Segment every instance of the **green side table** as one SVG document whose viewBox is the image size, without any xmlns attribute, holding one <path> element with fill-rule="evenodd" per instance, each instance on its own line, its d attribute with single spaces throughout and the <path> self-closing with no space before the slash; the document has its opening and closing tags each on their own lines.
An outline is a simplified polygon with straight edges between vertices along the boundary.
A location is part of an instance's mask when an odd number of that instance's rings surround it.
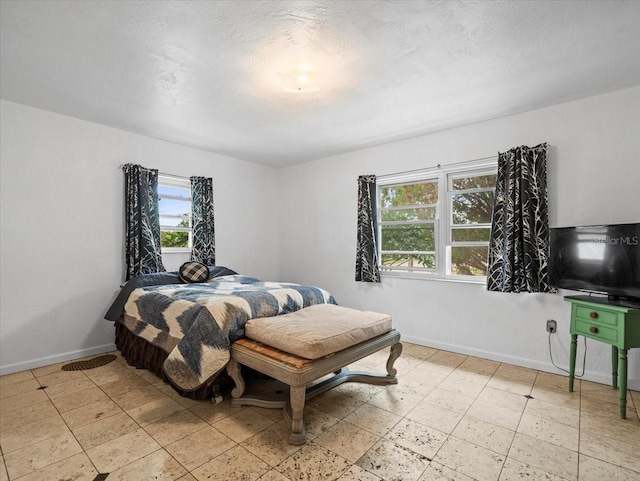
<svg viewBox="0 0 640 481">
<path fill-rule="evenodd" d="M 610 301 L 606 298 L 593 297 L 582 295 L 580 296 L 566 296 L 565 301 L 571 302 L 571 318 L 570 331 L 571 335 L 570 360 L 569 390 L 573 391 L 575 371 L 577 336 L 580 335 L 612 345 L 612 388 L 617 389 L 619 383 L 620 418 L 626 418 L 627 366 L 627 350 L 640 347 L 640 307 L 629 307 L 626 302 Z"/>
</svg>

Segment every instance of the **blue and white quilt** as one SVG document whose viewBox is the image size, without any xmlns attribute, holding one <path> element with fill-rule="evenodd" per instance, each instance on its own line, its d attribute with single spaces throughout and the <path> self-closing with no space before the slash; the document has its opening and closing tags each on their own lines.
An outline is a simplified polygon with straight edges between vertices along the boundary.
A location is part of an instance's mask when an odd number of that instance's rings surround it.
<svg viewBox="0 0 640 481">
<path fill-rule="evenodd" d="M 328 303 L 337 304 L 330 293 L 320 288 L 289 283 L 265 282 L 240 274 L 213 278 L 203 284 L 176 284 L 138 288 L 131 293 L 124 307 L 123 323 L 134 334 L 169 353 L 164 365 L 164 372 L 174 385 L 185 391 L 193 391 L 218 375 L 230 359 L 230 345 L 237 339 L 244 336 L 244 323 L 253 318 L 268 317 L 289 313 L 315 304 Z"/>
</svg>

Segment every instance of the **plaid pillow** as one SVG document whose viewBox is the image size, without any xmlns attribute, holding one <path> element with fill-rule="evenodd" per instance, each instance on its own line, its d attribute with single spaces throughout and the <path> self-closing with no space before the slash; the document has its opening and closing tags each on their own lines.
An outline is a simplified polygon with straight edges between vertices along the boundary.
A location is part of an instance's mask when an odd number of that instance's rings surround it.
<svg viewBox="0 0 640 481">
<path fill-rule="evenodd" d="M 201 283 L 206 281 L 209 276 L 209 272 L 208 268 L 205 264 L 195 261 L 190 261 L 183 264 L 179 269 L 178 273 L 181 280 L 186 283 Z"/>
</svg>

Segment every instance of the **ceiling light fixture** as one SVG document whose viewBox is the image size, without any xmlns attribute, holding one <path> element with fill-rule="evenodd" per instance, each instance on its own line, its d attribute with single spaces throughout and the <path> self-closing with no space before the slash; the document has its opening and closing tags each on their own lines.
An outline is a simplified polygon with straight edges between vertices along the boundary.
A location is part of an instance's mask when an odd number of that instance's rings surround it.
<svg viewBox="0 0 640 481">
<path fill-rule="evenodd" d="M 280 74 L 281 85 L 284 91 L 289 92 L 294 92 L 298 93 L 319 91 L 315 72 L 303 70 L 295 70 L 288 73 Z"/>
</svg>

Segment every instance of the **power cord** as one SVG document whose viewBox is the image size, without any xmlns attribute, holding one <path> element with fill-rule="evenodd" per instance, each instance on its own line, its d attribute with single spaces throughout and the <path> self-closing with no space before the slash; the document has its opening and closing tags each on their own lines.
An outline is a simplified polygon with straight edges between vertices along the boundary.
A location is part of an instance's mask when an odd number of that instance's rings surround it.
<svg viewBox="0 0 640 481">
<path fill-rule="evenodd" d="M 550 331 L 548 338 L 549 353 L 551 362 L 553 366 L 562 371 L 566 373 L 570 374 L 570 372 L 556 365 L 553 359 L 551 345 L 551 333 Z M 583 377 L 585 372 L 586 356 L 587 348 L 586 337 L 583 336 L 584 342 L 584 348 L 583 361 L 582 374 L 574 374 L 574 376 L 579 378 Z"/>
</svg>

